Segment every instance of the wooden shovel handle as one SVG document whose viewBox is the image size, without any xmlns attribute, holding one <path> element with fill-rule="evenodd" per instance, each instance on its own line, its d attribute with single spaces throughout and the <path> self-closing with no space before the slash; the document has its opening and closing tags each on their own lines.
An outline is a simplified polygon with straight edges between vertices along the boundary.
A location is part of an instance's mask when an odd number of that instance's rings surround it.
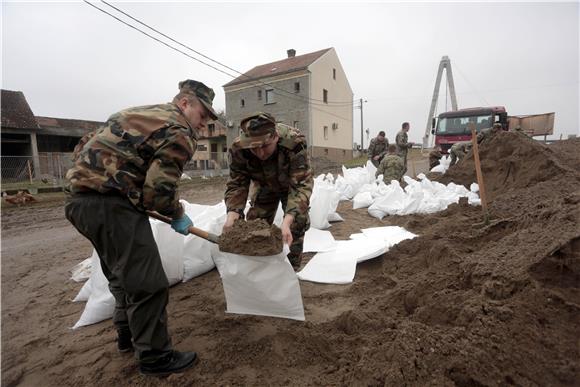
<svg viewBox="0 0 580 387">
<path fill-rule="evenodd" d="M 201 229 L 197 228 L 191 225 L 188 230 L 191 234 L 195 235 L 211 242 L 218 244 L 219 238 L 217 235 L 213 234 Z M 153 218 L 161 221 L 168 224 L 171 224 L 172 220 L 170 217 L 165 216 L 153 211 L 146 211 L 149 216 Z"/>
</svg>

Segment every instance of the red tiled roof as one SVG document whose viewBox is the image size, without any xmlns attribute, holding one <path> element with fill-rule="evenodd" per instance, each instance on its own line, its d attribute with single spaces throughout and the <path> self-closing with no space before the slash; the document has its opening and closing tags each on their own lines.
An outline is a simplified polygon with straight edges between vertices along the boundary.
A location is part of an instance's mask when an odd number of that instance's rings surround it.
<svg viewBox="0 0 580 387">
<path fill-rule="evenodd" d="M 1 89 L 1 111 L 0 115 L 1 121 L 1 127 L 9 128 L 28 129 L 38 129 L 39 126 L 29 105 L 24 95 L 21 91 L 14 91 Z"/>
<path fill-rule="evenodd" d="M 289 58 L 255 67 L 224 85 L 222 86 L 225 87 L 240 84 L 262 78 L 291 72 L 307 68 L 312 63 L 332 48 L 325 49 L 310 53 Z"/>
<path fill-rule="evenodd" d="M 41 128 L 58 128 L 83 129 L 88 131 L 92 131 L 97 129 L 105 124 L 103 122 L 82 120 L 72 119 L 68 119 L 49 117 L 36 116 L 36 120 Z"/>
</svg>

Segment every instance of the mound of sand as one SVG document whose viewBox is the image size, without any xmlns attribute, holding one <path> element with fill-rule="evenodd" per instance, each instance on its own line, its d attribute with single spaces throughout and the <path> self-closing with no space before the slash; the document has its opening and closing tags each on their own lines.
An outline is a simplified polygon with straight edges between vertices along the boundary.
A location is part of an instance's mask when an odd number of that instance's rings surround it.
<svg viewBox="0 0 580 387">
<path fill-rule="evenodd" d="M 482 172 L 488 198 L 491 202 L 499 194 L 516 189 L 529 187 L 535 184 L 567 176 L 572 179 L 578 179 L 577 173 L 580 162 L 580 155 L 572 153 L 580 147 L 580 141 L 563 141 L 554 149 L 538 142 L 523 134 L 516 132 L 501 132 L 483 142 L 479 148 Z M 471 151 L 462 162 L 450 167 L 446 173 L 437 180 L 445 184 L 451 181 L 468 186 L 477 180 L 476 176 L 473 156 Z"/>
</svg>

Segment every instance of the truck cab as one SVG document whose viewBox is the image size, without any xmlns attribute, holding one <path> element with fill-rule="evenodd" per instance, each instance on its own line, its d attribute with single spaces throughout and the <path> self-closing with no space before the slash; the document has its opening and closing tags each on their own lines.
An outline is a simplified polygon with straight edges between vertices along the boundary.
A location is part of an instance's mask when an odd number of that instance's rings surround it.
<svg viewBox="0 0 580 387">
<path fill-rule="evenodd" d="M 474 123 L 478 133 L 483 129 L 492 127 L 494 123 L 501 123 L 504 130 L 508 130 L 508 119 L 505 107 L 501 106 L 493 107 L 480 107 L 463 109 L 442 113 L 435 119 L 433 119 L 432 132 L 435 136 L 435 144 L 440 146 L 443 153 L 447 153 L 453 144 L 457 142 L 471 140 L 471 134 L 468 128 L 468 123 Z"/>
</svg>

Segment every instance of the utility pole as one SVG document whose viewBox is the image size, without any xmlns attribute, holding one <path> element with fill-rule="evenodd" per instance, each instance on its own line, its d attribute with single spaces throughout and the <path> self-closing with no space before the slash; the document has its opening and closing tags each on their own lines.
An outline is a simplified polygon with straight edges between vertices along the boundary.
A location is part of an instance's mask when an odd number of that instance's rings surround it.
<svg viewBox="0 0 580 387">
<path fill-rule="evenodd" d="M 360 145 L 361 147 L 361 152 L 364 150 L 364 146 L 363 129 L 364 128 L 363 123 L 363 103 L 368 102 L 365 100 L 362 99 L 364 98 L 360 98 L 359 103 L 360 101 L 360 105 L 359 107 L 361 111 L 361 124 L 360 128 L 361 136 L 361 141 Z"/>
<path fill-rule="evenodd" d="M 361 97 L 360 101 L 361 117 L 360 115 L 361 120 L 361 124 L 360 128 L 361 132 L 361 153 L 364 149 L 363 136 L 363 100 Z"/>
</svg>

